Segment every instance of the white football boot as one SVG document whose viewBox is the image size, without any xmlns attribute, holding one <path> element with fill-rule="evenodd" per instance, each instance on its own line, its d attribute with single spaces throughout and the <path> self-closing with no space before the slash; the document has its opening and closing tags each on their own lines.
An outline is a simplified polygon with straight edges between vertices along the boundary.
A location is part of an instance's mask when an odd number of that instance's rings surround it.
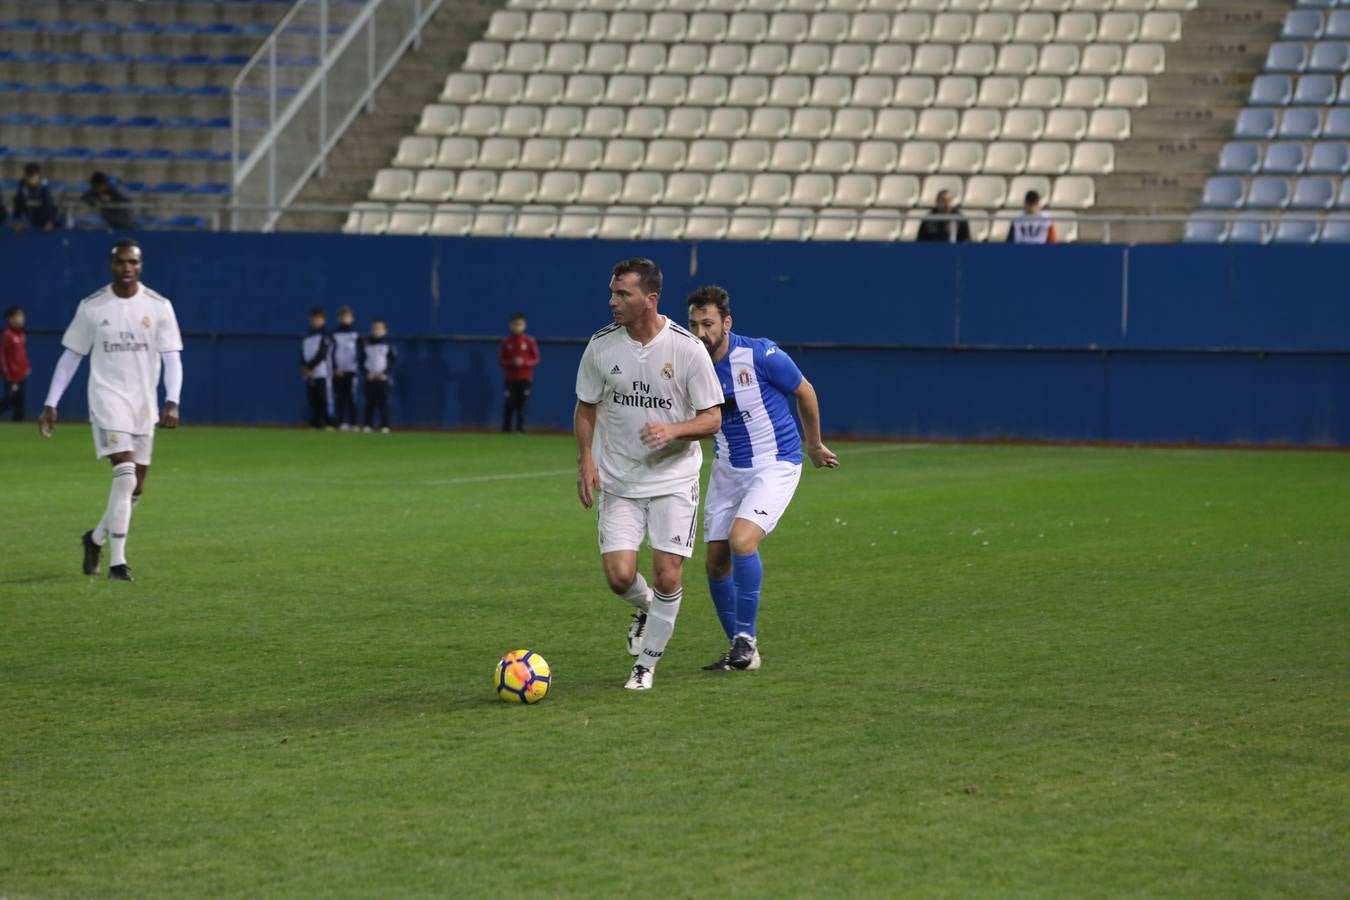
<svg viewBox="0 0 1350 900">
<path fill-rule="evenodd" d="M 649 690 L 652 688 L 653 676 L 652 670 L 640 664 L 633 665 L 633 667 L 629 678 L 623 687 L 628 690 L 637 691 Z"/>
</svg>

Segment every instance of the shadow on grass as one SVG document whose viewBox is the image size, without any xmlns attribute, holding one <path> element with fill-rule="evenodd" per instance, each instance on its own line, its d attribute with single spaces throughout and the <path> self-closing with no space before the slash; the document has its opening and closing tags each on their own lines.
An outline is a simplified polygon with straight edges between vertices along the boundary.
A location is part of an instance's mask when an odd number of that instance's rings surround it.
<svg viewBox="0 0 1350 900">
<path fill-rule="evenodd" d="M 0 585 L 10 585 L 33 584 L 57 581 L 65 579 L 68 577 L 67 573 L 43 573 L 11 578 L 6 578 L 0 579 Z"/>
</svg>

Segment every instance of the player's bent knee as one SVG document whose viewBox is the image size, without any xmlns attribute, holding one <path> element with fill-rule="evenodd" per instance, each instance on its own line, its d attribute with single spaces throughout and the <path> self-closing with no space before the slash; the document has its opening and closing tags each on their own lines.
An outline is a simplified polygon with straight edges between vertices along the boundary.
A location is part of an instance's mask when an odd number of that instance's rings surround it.
<svg viewBox="0 0 1350 900">
<path fill-rule="evenodd" d="M 765 535 L 764 531 L 756 524 L 738 520 L 732 531 L 728 542 L 732 554 L 739 556 L 751 555 L 756 552 Z"/>
</svg>

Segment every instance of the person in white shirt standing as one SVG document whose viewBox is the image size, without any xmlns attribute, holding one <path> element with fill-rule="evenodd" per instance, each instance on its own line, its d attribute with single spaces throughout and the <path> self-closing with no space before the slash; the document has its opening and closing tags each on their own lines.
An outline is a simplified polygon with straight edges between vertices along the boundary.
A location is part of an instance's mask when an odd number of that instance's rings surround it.
<svg viewBox="0 0 1350 900">
<path fill-rule="evenodd" d="M 116 243 L 111 254 L 112 283 L 81 301 L 62 341 L 65 350 L 56 367 L 39 422 L 40 435 L 50 439 L 57 419 L 57 405 L 85 356 L 89 356 L 88 406 L 97 459 L 108 458 L 112 465 L 112 487 L 105 512 L 96 527 L 82 536 L 85 575 L 97 574 L 103 544 L 111 545 L 109 580 L 134 581 L 124 553 L 132 512 L 142 493 L 151 459 L 156 426 L 172 429 L 179 425 L 179 403 L 183 378 L 181 359 L 182 339 L 171 302 L 141 283 L 142 253 L 137 242 L 127 239 Z M 158 413 L 158 387 L 162 370 L 166 397 L 162 413 Z"/>
<path fill-rule="evenodd" d="M 612 270 L 609 304 L 614 323 L 593 335 L 585 350 L 577 374 L 574 426 L 578 455 L 578 496 L 585 509 L 598 504 L 598 531 L 603 568 L 611 590 L 636 608 L 628 633 L 628 652 L 638 658 L 624 687 L 631 690 L 650 690 L 654 671 L 673 632 L 681 601 L 683 563 L 692 556 L 697 518 L 702 451 L 698 440 L 716 433 L 721 425 L 722 390 L 708 353 L 698 338 L 657 311 L 663 278 L 659 267 L 649 259 L 635 258 L 619 262 Z M 637 554 L 644 537 L 653 551 L 653 587 L 637 572 Z"/>
</svg>

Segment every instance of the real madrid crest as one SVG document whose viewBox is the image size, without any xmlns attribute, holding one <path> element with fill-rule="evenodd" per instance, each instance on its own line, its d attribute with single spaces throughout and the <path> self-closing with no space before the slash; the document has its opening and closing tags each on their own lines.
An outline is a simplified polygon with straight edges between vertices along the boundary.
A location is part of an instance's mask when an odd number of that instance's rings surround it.
<svg viewBox="0 0 1350 900">
<path fill-rule="evenodd" d="M 141 323 L 144 328 L 149 328 L 151 324 L 151 318 L 147 315 L 142 317 Z"/>
<path fill-rule="evenodd" d="M 669 381 L 673 379 L 674 373 L 673 364 L 670 362 L 666 362 L 662 368 L 660 373 L 662 378 Z"/>
</svg>

